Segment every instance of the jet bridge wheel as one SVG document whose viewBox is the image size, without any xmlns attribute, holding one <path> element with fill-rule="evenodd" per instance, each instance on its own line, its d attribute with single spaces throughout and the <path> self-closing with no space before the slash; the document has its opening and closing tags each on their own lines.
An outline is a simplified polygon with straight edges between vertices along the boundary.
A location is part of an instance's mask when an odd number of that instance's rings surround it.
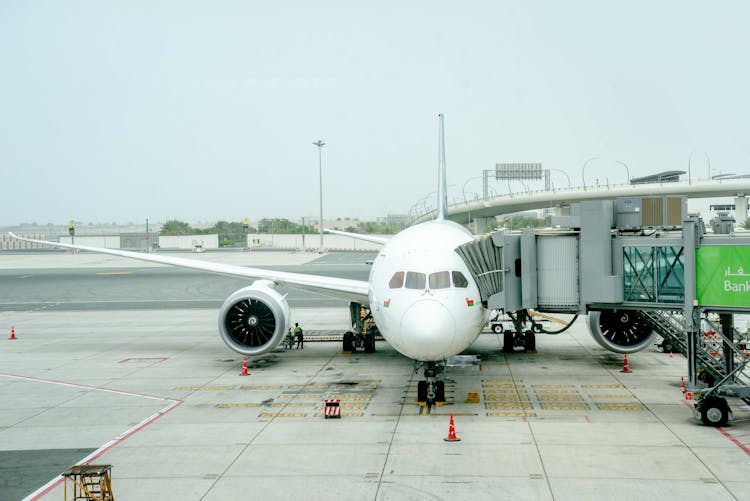
<svg viewBox="0 0 750 501">
<path fill-rule="evenodd" d="M 502 351 L 506 353 L 512 353 L 514 348 L 514 332 L 511 330 L 505 330 L 503 334 L 503 346 Z"/>
<path fill-rule="evenodd" d="M 725 426 L 728 422 L 730 410 L 727 402 L 725 399 L 717 397 L 709 397 L 700 402 L 700 413 L 702 422 L 708 426 L 719 427 Z"/>
</svg>

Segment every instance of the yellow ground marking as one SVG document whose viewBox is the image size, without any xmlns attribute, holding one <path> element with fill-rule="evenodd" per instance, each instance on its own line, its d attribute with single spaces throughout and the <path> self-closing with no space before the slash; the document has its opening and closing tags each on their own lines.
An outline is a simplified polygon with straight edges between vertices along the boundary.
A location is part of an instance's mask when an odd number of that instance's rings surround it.
<svg viewBox="0 0 750 501">
<path fill-rule="evenodd" d="M 283 387 L 280 385 L 243 385 L 245 386 L 240 386 L 240 389 L 245 390 L 263 390 L 276 389 L 280 389 Z"/>
<path fill-rule="evenodd" d="M 341 402 L 338 406 L 343 410 L 363 410 L 367 408 L 367 404 L 357 404 Z M 321 404 L 322 405 L 317 405 L 316 408 L 321 408 L 325 406 Z"/>
<path fill-rule="evenodd" d="M 492 417 L 534 417 L 537 415 L 534 413 L 522 412 L 516 413 L 512 412 L 504 413 L 493 412 L 489 412 L 485 415 Z"/>
<path fill-rule="evenodd" d="M 532 409 L 533 405 L 529 402 L 515 401 L 517 402 L 485 402 L 485 408 L 489 410 L 494 410 L 517 409 L 521 410 L 528 409 Z"/>
<path fill-rule="evenodd" d="M 596 403 L 597 408 L 601 410 L 628 411 L 642 411 L 646 409 L 642 404 L 638 403 L 618 403 L 608 402 L 606 403 Z"/>
<path fill-rule="evenodd" d="M 455 417 L 471 417 L 478 416 L 478 413 L 458 413 L 454 412 L 452 413 L 432 413 L 429 415 L 434 416 L 449 417 L 451 414 Z"/>
<path fill-rule="evenodd" d="M 185 387 L 176 387 L 175 390 L 180 391 L 225 391 L 234 389 L 234 386 L 187 386 Z"/>
<path fill-rule="evenodd" d="M 322 398 L 318 395 L 296 394 L 289 395 L 280 395 L 276 398 L 283 399 L 290 399 L 309 400 L 318 401 Z"/>
<path fill-rule="evenodd" d="M 104 276 L 113 275 L 129 275 L 134 273 L 131 271 L 120 271 L 118 272 L 96 272 L 96 275 Z"/>
<path fill-rule="evenodd" d="M 291 385 L 287 387 L 290 389 L 328 389 L 330 385 Z"/>
<path fill-rule="evenodd" d="M 524 391 L 494 392 L 496 391 L 488 392 L 484 392 L 485 399 L 492 400 L 498 400 L 517 399 L 528 398 L 528 394 Z"/>
<path fill-rule="evenodd" d="M 341 412 L 341 416 L 344 417 L 360 417 L 364 416 L 364 413 L 360 412 Z M 318 412 L 314 414 L 314 417 L 324 417 L 323 413 Z"/>
<path fill-rule="evenodd" d="M 634 398 L 631 395 L 627 394 L 589 394 L 590 398 L 594 400 L 599 399 L 630 399 Z"/>
<path fill-rule="evenodd" d="M 419 414 L 409 413 L 374 413 L 370 415 L 376 417 L 415 417 L 419 416 Z"/>
<path fill-rule="evenodd" d="M 538 396 L 538 400 L 542 403 L 549 402 L 583 402 L 583 398 L 578 395 L 570 394 L 566 394 L 562 395 L 554 395 Z"/>
<path fill-rule="evenodd" d="M 544 402 L 540 404 L 543 410 L 589 410 L 589 406 L 583 402 L 579 403 L 573 402 Z"/>
<path fill-rule="evenodd" d="M 261 413 L 259 417 L 272 418 L 297 417 L 306 417 L 307 413 Z"/>
<path fill-rule="evenodd" d="M 533 384 L 532 387 L 537 388 L 548 388 L 552 389 L 563 388 L 572 388 L 575 386 L 571 384 Z"/>
<path fill-rule="evenodd" d="M 478 404 L 480 401 L 480 397 L 479 392 L 468 392 L 466 402 L 469 403 L 474 404 Z"/>
<path fill-rule="evenodd" d="M 347 394 L 343 395 L 333 394 L 325 398 L 330 399 L 340 399 L 343 401 L 347 400 L 354 401 L 367 401 L 371 400 L 372 396 L 370 395 L 357 395 Z"/>
</svg>

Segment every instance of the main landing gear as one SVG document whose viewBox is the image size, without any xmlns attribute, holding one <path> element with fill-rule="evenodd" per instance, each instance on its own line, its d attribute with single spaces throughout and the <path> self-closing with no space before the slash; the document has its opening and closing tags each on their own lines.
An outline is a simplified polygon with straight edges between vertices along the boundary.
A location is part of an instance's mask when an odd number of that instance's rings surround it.
<svg viewBox="0 0 750 501">
<path fill-rule="evenodd" d="M 518 347 L 529 353 L 536 353 L 535 334 L 532 328 L 524 330 L 525 325 L 530 318 L 526 310 L 521 310 L 516 313 L 515 318 L 512 314 L 508 314 L 513 321 L 515 332 L 512 330 L 505 330 L 503 333 L 503 347 L 502 351 L 506 353 L 511 353 Z M 533 329 L 534 325 L 532 321 L 531 325 Z"/>
<path fill-rule="evenodd" d="M 425 379 L 418 382 L 417 400 L 419 404 L 427 407 L 428 409 L 434 405 L 441 405 L 445 403 L 445 390 L 444 381 L 437 380 L 445 367 L 445 361 L 439 362 L 422 362 L 422 366 Z"/>
</svg>

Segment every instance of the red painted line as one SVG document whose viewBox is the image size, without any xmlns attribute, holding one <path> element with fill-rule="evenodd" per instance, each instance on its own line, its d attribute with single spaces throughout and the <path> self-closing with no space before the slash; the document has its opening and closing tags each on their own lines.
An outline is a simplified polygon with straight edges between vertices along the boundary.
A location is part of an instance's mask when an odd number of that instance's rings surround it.
<svg viewBox="0 0 750 501">
<path fill-rule="evenodd" d="M 749 448 L 738 440 L 732 435 L 721 427 L 715 428 L 721 433 L 728 439 L 743 451 L 750 457 L 750 448 Z"/>
<path fill-rule="evenodd" d="M 23 380 L 49 383 L 64 386 L 83 388 L 112 393 L 128 395 L 153 399 L 169 401 L 181 401 L 176 399 L 127 391 L 125 390 L 118 390 L 75 383 L 65 382 L 28 376 L 23 376 L 5 373 L 0 373 L 1 376 Z"/>
<path fill-rule="evenodd" d="M 185 401 L 181 400 L 138 393 L 120 390 L 115 390 L 86 385 L 44 379 L 3 373 L 0 373 L 1 376 L 17 379 L 53 384 L 72 387 L 84 388 L 93 390 L 159 400 L 170 402 L 170 404 L 124 432 L 119 436 L 111 440 L 75 464 L 78 465 L 87 463 L 99 457 L 114 447 L 181 405 Z M 57 487 L 65 480 L 60 474 L 23 499 L 23 501 L 35 501 L 44 496 Z"/>
</svg>

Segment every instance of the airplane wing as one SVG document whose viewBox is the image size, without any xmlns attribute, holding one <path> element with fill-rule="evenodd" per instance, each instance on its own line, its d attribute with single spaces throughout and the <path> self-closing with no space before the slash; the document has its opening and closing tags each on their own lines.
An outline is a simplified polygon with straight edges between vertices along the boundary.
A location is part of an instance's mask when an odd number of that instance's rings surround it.
<svg viewBox="0 0 750 501">
<path fill-rule="evenodd" d="M 18 240 L 51 246 L 93 252 L 157 263 L 205 271 L 227 276 L 270 280 L 278 284 L 289 286 L 363 304 L 368 304 L 368 282 L 356 280 L 268 270 L 203 261 L 199 260 L 145 253 L 68 244 L 23 238 L 9 232 L 10 236 Z"/>
<path fill-rule="evenodd" d="M 365 241 L 376 243 L 381 245 L 387 243 L 389 239 L 387 238 L 355 233 L 340 231 L 336 230 L 324 229 L 324 232 L 334 234 L 345 236 Z"/>
</svg>

